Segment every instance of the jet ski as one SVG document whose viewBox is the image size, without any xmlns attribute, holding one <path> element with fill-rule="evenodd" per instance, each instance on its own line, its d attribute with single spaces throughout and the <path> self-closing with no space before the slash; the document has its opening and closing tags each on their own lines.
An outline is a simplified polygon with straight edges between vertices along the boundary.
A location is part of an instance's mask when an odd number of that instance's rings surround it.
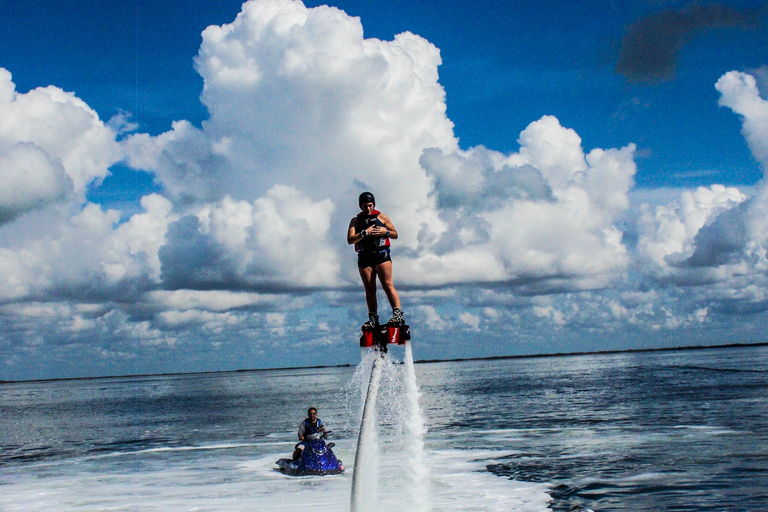
<svg viewBox="0 0 768 512">
<path fill-rule="evenodd" d="M 331 448 L 335 445 L 333 442 L 327 443 L 322 436 L 316 439 L 308 440 L 307 444 L 302 452 L 301 457 L 297 460 L 282 458 L 276 461 L 279 470 L 284 473 L 291 476 L 320 475 L 338 474 L 344 472 L 343 462 L 337 458 Z"/>
</svg>

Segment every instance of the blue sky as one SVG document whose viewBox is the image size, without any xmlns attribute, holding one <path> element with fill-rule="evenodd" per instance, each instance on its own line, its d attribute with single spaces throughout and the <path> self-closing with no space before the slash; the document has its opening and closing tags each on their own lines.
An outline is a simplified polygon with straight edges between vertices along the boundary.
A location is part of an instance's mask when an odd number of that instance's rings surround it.
<svg viewBox="0 0 768 512">
<path fill-rule="evenodd" d="M 404 236 L 393 247 L 395 275 L 414 334 L 417 357 L 439 358 L 766 341 L 762 328 L 768 303 L 764 182 L 768 137 L 764 100 L 768 61 L 765 2 L 458 2 L 346 1 L 331 3 L 260 0 L 249 2 L 199 2 L 108 2 L 94 8 L 69 2 L 24 2 L 4 6 L 0 40 L 1 96 L 0 147 L 4 195 L 0 197 L 0 267 L 5 280 L 0 298 L 0 380 L 347 363 L 357 359 L 356 330 L 366 313 L 352 253 L 342 239 L 358 192 L 370 187 Z"/>
</svg>

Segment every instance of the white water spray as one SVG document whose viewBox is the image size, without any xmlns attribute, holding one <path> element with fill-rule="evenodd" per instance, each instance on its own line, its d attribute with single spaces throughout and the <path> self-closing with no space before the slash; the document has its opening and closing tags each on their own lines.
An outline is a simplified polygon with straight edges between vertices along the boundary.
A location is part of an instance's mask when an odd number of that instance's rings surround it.
<svg viewBox="0 0 768 512">
<path fill-rule="evenodd" d="M 377 463 L 378 455 L 378 446 L 376 404 L 384 361 L 382 356 L 375 354 L 366 396 L 358 439 L 352 480 L 351 503 L 351 512 L 360 512 L 366 510 L 373 510 L 377 500 L 378 467 Z"/>
<path fill-rule="evenodd" d="M 390 356 L 373 352 L 365 356 L 360 366 L 364 374 L 372 356 L 373 360 L 365 399 L 352 480 L 351 512 L 393 511 L 426 512 L 430 511 L 430 473 L 424 450 L 424 422 L 419 405 L 419 391 L 416 379 L 410 342 L 405 345 L 405 365 L 397 365 Z M 384 425 L 382 432 L 376 432 L 379 421 Z"/>
<path fill-rule="evenodd" d="M 406 412 L 405 416 L 406 426 L 406 442 L 408 457 L 409 489 L 414 511 L 423 512 L 429 511 L 431 501 L 429 483 L 429 476 L 430 472 L 424 449 L 424 436 L 426 430 L 419 403 L 420 394 L 416 378 L 410 341 L 405 343 L 405 370 L 404 374 L 406 397 Z"/>
</svg>

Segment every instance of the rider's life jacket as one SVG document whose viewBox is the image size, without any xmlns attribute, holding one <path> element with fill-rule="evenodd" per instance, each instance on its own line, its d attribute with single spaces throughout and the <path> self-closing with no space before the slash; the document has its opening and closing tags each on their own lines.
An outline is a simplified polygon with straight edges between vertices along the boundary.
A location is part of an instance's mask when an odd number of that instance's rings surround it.
<svg viewBox="0 0 768 512">
<path fill-rule="evenodd" d="M 386 250 L 390 245 L 390 241 L 388 236 L 369 236 L 354 244 L 356 252 L 378 252 Z M 365 212 L 360 212 L 357 216 L 356 234 L 371 226 L 387 227 L 377 217 L 382 213 L 374 209 L 370 216 Z"/>
<path fill-rule="evenodd" d="M 305 428 L 305 432 L 304 436 L 305 438 L 310 435 L 319 433 L 319 428 L 322 424 L 319 419 L 312 423 L 308 418 L 304 420 Z"/>
</svg>

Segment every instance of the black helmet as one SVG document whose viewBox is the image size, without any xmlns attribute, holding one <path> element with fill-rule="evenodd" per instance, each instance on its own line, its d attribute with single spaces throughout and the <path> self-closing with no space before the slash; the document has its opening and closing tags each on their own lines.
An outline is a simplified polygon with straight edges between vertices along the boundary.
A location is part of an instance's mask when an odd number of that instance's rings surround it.
<svg viewBox="0 0 768 512">
<path fill-rule="evenodd" d="M 359 199 L 359 205 L 362 209 L 362 205 L 369 202 L 374 204 L 375 207 L 375 199 L 374 195 L 370 192 L 364 192 L 360 194 Z"/>
</svg>

